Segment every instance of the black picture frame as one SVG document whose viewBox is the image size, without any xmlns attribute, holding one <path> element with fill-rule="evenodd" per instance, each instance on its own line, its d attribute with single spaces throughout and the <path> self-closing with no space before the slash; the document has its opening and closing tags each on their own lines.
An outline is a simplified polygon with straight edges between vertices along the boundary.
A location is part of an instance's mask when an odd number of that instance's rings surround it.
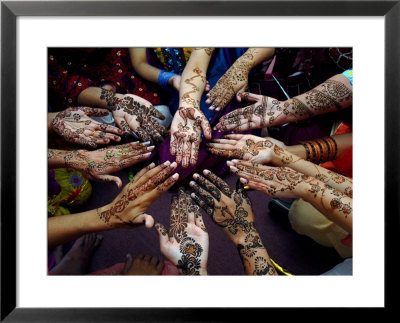
<svg viewBox="0 0 400 323">
<path fill-rule="evenodd" d="M 190 308 L 62 308 L 16 308 L 16 301 L 16 174 L 16 54 L 16 19 L 20 16 L 202 16 L 383 16 L 385 20 L 385 191 L 385 310 L 393 309 L 396 304 L 390 296 L 398 284 L 398 275 L 395 264 L 399 229 L 399 197 L 398 182 L 400 177 L 399 170 L 399 129 L 398 125 L 400 109 L 399 95 L 400 83 L 399 63 L 400 55 L 400 1 L 395 1 L 121 1 L 112 1 L 96 2 L 95 6 L 90 1 L 42 1 L 2 1 L 1 6 L 1 321 L 8 322 L 92 322 L 163 321 L 236 321 L 244 310 L 251 310 L 251 317 L 266 315 L 265 310 L 273 311 L 277 309 L 221 308 L 208 309 Z M 371 255 L 371 275 L 374 275 L 374 256 Z M 373 48 L 369 54 L 373 59 Z M 326 309 L 331 312 L 336 309 Z"/>
</svg>

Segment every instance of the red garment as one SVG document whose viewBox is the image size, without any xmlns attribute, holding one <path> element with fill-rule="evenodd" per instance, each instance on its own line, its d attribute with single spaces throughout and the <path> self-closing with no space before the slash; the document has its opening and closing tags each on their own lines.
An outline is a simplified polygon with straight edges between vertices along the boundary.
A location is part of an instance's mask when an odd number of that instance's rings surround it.
<svg viewBox="0 0 400 323">
<path fill-rule="evenodd" d="M 52 96 L 49 102 L 54 110 L 60 110 L 70 106 L 76 106 L 78 96 L 82 91 L 91 86 L 98 87 L 106 83 L 113 83 L 116 87 L 118 93 L 126 94 L 127 93 L 133 94 L 143 98 L 155 105 L 162 103 L 155 86 L 142 80 L 134 71 L 130 59 L 128 49 L 120 48 L 51 48 L 48 52 L 48 81 L 49 91 Z"/>
<path fill-rule="evenodd" d="M 323 163 L 321 166 L 332 171 L 334 171 L 347 177 L 352 178 L 352 146 L 342 154 L 334 160 Z M 352 126 L 349 124 L 343 122 L 338 128 L 334 135 L 345 133 L 352 133 Z"/>
</svg>

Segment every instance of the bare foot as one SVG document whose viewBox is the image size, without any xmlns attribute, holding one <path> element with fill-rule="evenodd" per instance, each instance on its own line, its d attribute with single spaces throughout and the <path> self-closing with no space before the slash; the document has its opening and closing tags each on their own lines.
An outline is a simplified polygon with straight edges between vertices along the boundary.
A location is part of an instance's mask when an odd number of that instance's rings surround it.
<svg viewBox="0 0 400 323">
<path fill-rule="evenodd" d="M 155 256 L 143 255 L 139 255 L 133 260 L 131 255 L 127 253 L 127 259 L 124 268 L 122 272 L 123 275 L 161 275 L 164 268 L 164 261 Z"/>
<path fill-rule="evenodd" d="M 50 271 L 51 275 L 79 275 L 86 274 L 91 255 L 94 250 L 100 243 L 103 238 L 102 236 L 92 233 L 83 236 L 76 240 L 72 247 L 66 254 L 58 264 Z"/>
</svg>

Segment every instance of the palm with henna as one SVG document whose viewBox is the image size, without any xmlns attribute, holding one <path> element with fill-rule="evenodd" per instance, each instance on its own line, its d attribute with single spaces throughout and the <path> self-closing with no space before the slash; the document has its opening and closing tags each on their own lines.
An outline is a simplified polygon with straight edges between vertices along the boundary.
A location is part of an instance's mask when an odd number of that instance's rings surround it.
<svg viewBox="0 0 400 323">
<path fill-rule="evenodd" d="M 90 116 L 105 116 L 109 114 L 109 111 L 105 109 L 101 109 L 85 107 L 72 107 L 58 113 L 52 118 L 53 113 L 49 115 L 51 119 L 49 131 L 54 131 L 66 141 L 72 143 L 81 145 L 92 148 L 96 148 L 98 145 L 107 144 L 111 141 L 110 140 L 119 142 L 121 139 L 122 131 L 116 127 L 98 122 L 90 118 Z"/>
<path fill-rule="evenodd" d="M 264 164 L 271 162 L 273 160 L 274 150 L 281 149 L 285 149 L 286 147 L 283 142 L 269 137 L 265 138 L 259 137 L 252 135 L 231 134 L 223 137 L 223 139 L 214 139 L 211 143 L 207 143 L 207 151 L 218 156 L 229 159 L 238 159 L 247 160 L 253 163 Z"/>
<path fill-rule="evenodd" d="M 198 206 L 193 204 L 191 198 L 187 195 L 181 186 L 178 195 L 172 196 L 171 206 L 170 227 L 169 231 L 160 223 L 156 223 L 155 227 L 159 235 L 160 243 L 160 249 L 163 255 L 176 265 L 180 273 L 184 275 L 207 275 L 207 267 L 209 240 L 207 232 Z"/>
</svg>

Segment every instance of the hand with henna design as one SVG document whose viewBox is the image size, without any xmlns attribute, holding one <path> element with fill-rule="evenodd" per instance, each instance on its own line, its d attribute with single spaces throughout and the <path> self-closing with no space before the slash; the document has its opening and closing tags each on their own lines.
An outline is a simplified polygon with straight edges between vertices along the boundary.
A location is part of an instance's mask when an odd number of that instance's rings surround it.
<svg viewBox="0 0 400 323">
<path fill-rule="evenodd" d="M 218 81 L 216 84 L 207 95 L 208 99 L 205 102 L 209 104 L 212 103 L 212 106 L 208 109 L 219 111 L 225 108 L 228 103 L 236 96 L 237 101 L 241 102 L 241 98 L 240 94 L 247 89 L 248 83 L 248 75 L 251 69 L 259 63 L 269 57 L 274 53 L 274 49 L 270 48 L 250 48 L 240 57 L 234 63 Z"/>
<path fill-rule="evenodd" d="M 289 110 L 284 108 L 284 103 L 270 97 L 245 92 L 240 95 L 244 99 L 251 102 L 256 102 L 253 104 L 233 111 L 221 117 L 215 128 L 220 131 L 235 131 L 237 132 L 247 130 L 282 124 L 286 122 L 286 118 L 289 113 Z"/>
<path fill-rule="evenodd" d="M 348 79 L 344 75 L 340 74 L 332 77 L 308 92 L 282 102 L 276 99 L 266 96 L 258 95 L 246 92 L 241 93 L 240 97 L 246 100 L 255 103 L 248 106 L 231 112 L 223 116 L 219 121 L 215 128 L 221 131 L 242 131 L 246 130 L 280 125 L 285 123 L 303 120 L 318 115 L 347 108 L 352 105 L 352 87 Z"/>
<path fill-rule="evenodd" d="M 224 181 L 208 170 L 203 170 L 204 177 L 198 174 L 192 175 L 196 182 L 190 182 L 190 186 L 197 192 L 191 194 L 192 199 L 210 215 L 214 223 L 216 223 L 235 245 L 238 251 L 246 273 L 249 275 L 275 275 L 277 274 L 270 260 L 267 252 L 256 229 L 254 221 L 254 216 L 250 201 L 241 182 L 238 180 L 236 184 L 236 190 L 234 190 Z"/>
<path fill-rule="evenodd" d="M 128 94 L 122 97 L 122 99 L 118 99 L 113 92 L 102 88 L 100 98 L 106 101 L 111 108 L 115 122 L 123 131 L 125 135 L 130 135 L 132 130 L 142 141 L 149 141 L 162 142 L 163 138 L 166 134 L 166 128 L 163 126 L 154 119 L 157 118 L 163 120 L 165 119 L 164 115 L 156 109 L 155 109 L 151 103 L 144 99 L 134 95 Z"/>
<path fill-rule="evenodd" d="M 217 139 L 212 141 L 212 143 L 207 143 L 207 150 L 211 153 L 218 156 L 229 159 L 238 159 L 247 160 L 253 163 L 262 164 L 266 164 L 272 162 L 275 155 L 274 151 L 285 149 L 286 147 L 283 143 L 275 139 L 269 137 L 265 138 L 259 137 L 252 135 L 231 134 L 223 137 L 223 139 Z"/>
<path fill-rule="evenodd" d="M 345 230 L 351 233 L 352 229 L 352 198 L 342 193 L 337 190 L 313 177 L 298 172 L 286 167 L 272 167 L 260 165 L 255 165 L 251 163 L 242 161 L 227 161 L 231 171 L 241 177 L 240 181 L 251 188 L 261 191 L 272 196 L 287 198 L 301 198 L 310 203 L 329 219 L 337 224 Z"/>
<path fill-rule="evenodd" d="M 209 240 L 207 232 L 198 206 L 193 204 L 191 198 L 187 195 L 182 187 L 181 187 L 177 196 L 172 196 L 171 207 L 170 227 L 169 231 L 160 223 L 156 223 L 155 227 L 158 233 L 160 241 L 160 249 L 163 255 L 170 260 L 173 264 L 177 266 L 179 271 L 183 275 L 207 275 L 207 267 Z"/>
<path fill-rule="evenodd" d="M 173 156 L 176 156 L 176 162 L 185 168 L 189 166 L 189 164 L 193 166 L 197 163 L 198 152 L 201 141 L 201 135 L 204 131 L 204 134 L 207 139 L 211 139 L 211 128 L 208 121 L 202 112 L 194 108 L 186 108 L 180 107 L 174 117 L 171 127 L 171 140 L 170 151 Z"/>
<path fill-rule="evenodd" d="M 203 208 L 216 224 L 221 227 L 224 233 L 233 241 L 255 230 L 254 221 L 254 217 L 250 201 L 242 184 L 238 181 L 235 191 L 224 181 L 208 170 L 203 170 L 204 177 L 198 174 L 193 175 L 195 181 L 191 181 L 190 185 L 195 192 L 190 195 L 198 205 Z"/>
<path fill-rule="evenodd" d="M 113 227 L 120 227 L 133 226 L 144 222 L 149 229 L 154 225 L 154 220 L 150 215 L 144 214 L 154 201 L 175 184 L 179 177 L 177 173 L 171 176 L 177 165 L 168 161 L 156 167 L 153 163 L 139 171 L 132 181 L 127 184 L 114 200 L 111 204 L 105 206 L 96 210 L 101 221 Z"/>
<path fill-rule="evenodd" d="M 176 173 L 171 176 L 176 167 L 176 163 L 167 162 L 156 167 L 153 163 L 139 171 L 133 179 L 128 183 L 111 203 L 97 209 L 75 214 L 71 214 L 48 218 L 48 244 L 50 249 L 54 247 L 76 239 L 82 235 L 87 233 L 111 230 L 115 228 L 133 228 L 144 223 L 147 228 L 151 228 L 154 224 L 154 220 L 152 216 L 144 213 L 160 196 L 174 185 L 180 176 Z"/>
<path fill-rule="evenodd" d="M 60 166 L 73 168 L 82 172 L 82 173 L 87 179 L 103 182 L 114 182 L 119 188 L 122 186 L 122 182 L 119 177 L 108 175 L 114 172 L 119 171 L 125 168 L 133 165 L 148 158 L 154 148 L 154 146 L 147 147 L 148 143 L 140 143 L 136 142 L 115 146 L 110 146 L 101 149 L 90 151 L 85 150 L 65 151 L 59 151 L 51 149 L 48 152 L 48 159 L 49 167 Z M 63 165 L 57 164 L 57 160 L 63 158 Z"/>
<path fill-rule="evenodd" d="M 119 142 L 121 140 L 120 135 L 122 135 L 122 131 L 114 126 L 100 123 L 90 118 L 89 116 L 105 116 L 109 114 L 109 111 L 105 109 L 101 109 L 85 107 L 73 107 L 60 112 L 55 115 L 51 122 L 50 131 L 54 131 L 65 140 L 72 143 L 81 145 L 92 148 L 96 148 L 97 145 L 108 144 L 111 140 Z"/>
</svg>

